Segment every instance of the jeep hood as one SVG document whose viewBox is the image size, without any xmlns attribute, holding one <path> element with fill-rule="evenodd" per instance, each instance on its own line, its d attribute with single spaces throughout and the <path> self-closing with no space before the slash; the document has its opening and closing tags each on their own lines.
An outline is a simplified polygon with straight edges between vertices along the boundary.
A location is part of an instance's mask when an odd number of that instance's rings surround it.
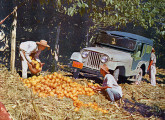
<svg viewBox="0 0 165 120">
<path fill-rule="evenodd" d="M 131 54 L 127 52 L 123 52 L 123 51 L 110 48 L 104 47 L 88 47 L 83 49 L 86 50 L 97 52 L 104 54 L 107 54 L 105 55 L 109 56 L 110 60 L 112 59 L 112 61 L 120 62 L 120 61 L 124 62 L 128 62 L 128 61 L 132 60 Z"/>
</svg>

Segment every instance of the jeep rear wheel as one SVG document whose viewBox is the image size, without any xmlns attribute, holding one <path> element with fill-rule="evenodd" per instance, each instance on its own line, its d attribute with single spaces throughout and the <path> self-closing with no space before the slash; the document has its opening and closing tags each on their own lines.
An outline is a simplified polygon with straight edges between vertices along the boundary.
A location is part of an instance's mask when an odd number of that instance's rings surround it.
<svg viewBox="0 0 165 120">
<path fill-rule="evenodd" d="M 142 80 L 143 72 L 142 68 L 139 68 L 138 72 L 139 70 L 138 75 L 137 73 L 135 80 L 136 78 L 136 84 L 140 84 L 141 80 Z"/>
</svg>

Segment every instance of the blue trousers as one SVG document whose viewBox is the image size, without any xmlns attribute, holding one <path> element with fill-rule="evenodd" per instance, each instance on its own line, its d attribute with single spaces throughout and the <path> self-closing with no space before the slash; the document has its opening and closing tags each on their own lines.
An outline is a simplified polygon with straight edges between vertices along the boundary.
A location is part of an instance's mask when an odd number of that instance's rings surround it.
<svg viewBox="0 0 165 120">
<path fill-rule="evenodd" d="M 119 93 L 115 90 L 112 88 L 107 88 L 106 91 L 108 95 L 110 100 L 113 102 L 114 102 L 120 99 L 121 97 Z"/>
</svg>

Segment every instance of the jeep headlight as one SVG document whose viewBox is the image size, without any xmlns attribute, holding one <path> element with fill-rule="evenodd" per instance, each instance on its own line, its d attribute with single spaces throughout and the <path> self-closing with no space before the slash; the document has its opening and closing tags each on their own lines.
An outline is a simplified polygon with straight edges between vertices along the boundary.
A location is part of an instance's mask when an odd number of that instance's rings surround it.
<svg viewBox="0 0 165 120">
<path fill-rule="evenodd" d="M 90 51 L 83 51 L 81 55 L 82 55 L 83 58 L 86 58 L 88 56 L 89 52 Z"/>
<path fill-rule="evenodd" d="M 106 63 L 108 60 L 108 56 L 104 56 L 106 55 L 102 56 L 100 60 L 101 60 L 102 63 Z"/>
</svg>

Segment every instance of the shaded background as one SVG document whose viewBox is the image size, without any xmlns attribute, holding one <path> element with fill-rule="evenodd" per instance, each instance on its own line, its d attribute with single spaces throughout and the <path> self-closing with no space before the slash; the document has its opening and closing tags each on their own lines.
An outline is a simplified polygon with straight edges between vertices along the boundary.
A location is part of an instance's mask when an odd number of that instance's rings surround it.
<svg viewBox="0 0 165 120">
<path fill-rule="evenodd" d="M 88 37 L 87 34 L 89 30 L 89 27 L 93 24 L 91 19 L 86 14 L 82 16 L 78 14 L 71 17 L 67 15 L 57 12 L 52 5 L 41 6 L 38 2 L 35 2 L 31 3 L 27 3 L 18 8 L 17 13 L 17 31 L 16 46 L 17 44 L 16 51 L 16 66 L 17 70 L 21 70 L 21 62 L 19 56 L 19 46 L 21 42 L 28 41 L 39 41 L 43 39 L 47 40 L 49 45 L 51 46 L 51 50 L 45 50 L 40 54 L 40 58 L 42 62 L 46 63 L 43 68 L 43 70 L 47 70 L 51 71 L 52 69 L 53 59 L 54 59 L 52 53 L 51 55 L 51 51 L 54 51 L 55 45 L 56 36 L 57 28 L 58 25 L 61 21 L 61 29 L 59 39 L 59 60 L 60 64 L 67 64 L 69 63 L 69 59 L 72 53 L 78 51 L 84 47 L 85 47 L 86 40 L 91 38 L 92 34 L 91 32 Z M 1 63 L 5 64 L 9 69 L 10 63 L 10 35 L 11 25 L 13 20 L 13 16 L 10 16 L 4 23 L 5 27 L 0 26 L 2 27 L 0 29 L 3 29 L 9 41 L 9 48 L 2 52 L 0 52 L 0 63 Z M 119 28 L 121 29 L 116 29 L 113 27 L 107 27 L 102 29 L 111 30 L 118 30 L 126 32 L 128 32 L 140 35 L 149 38 L 154 38 L 156 32 L 150 28 L 146 30 L 139 26 L 137 27 L 133 27 L 133 24 L 129 23 L 126 27 Z M 12 2 L 8 0 L 2 1 L 4 0 L 0 0 L 0 12 L 1 10 L 0 19 L 1 20 L 7 16 L 13 9 L 19 3 Z M 157 60 L 157 66 L 165 69 L 165 64 L 164 66 L 163 61 L 165 60 L 164 56 L 164 52 L 161 51 L 165 49 L 163 48 L 157 48 L 156 45 L 157 43 L 153 43 L 155 44 L 154 46 L 156 50 Z M 164 41 L 163 43 L 159 43 L 160 44 L 165 44 Z M 160 54 L 160 50 L 161 52 L 161 57 Z"/>
</svg>

